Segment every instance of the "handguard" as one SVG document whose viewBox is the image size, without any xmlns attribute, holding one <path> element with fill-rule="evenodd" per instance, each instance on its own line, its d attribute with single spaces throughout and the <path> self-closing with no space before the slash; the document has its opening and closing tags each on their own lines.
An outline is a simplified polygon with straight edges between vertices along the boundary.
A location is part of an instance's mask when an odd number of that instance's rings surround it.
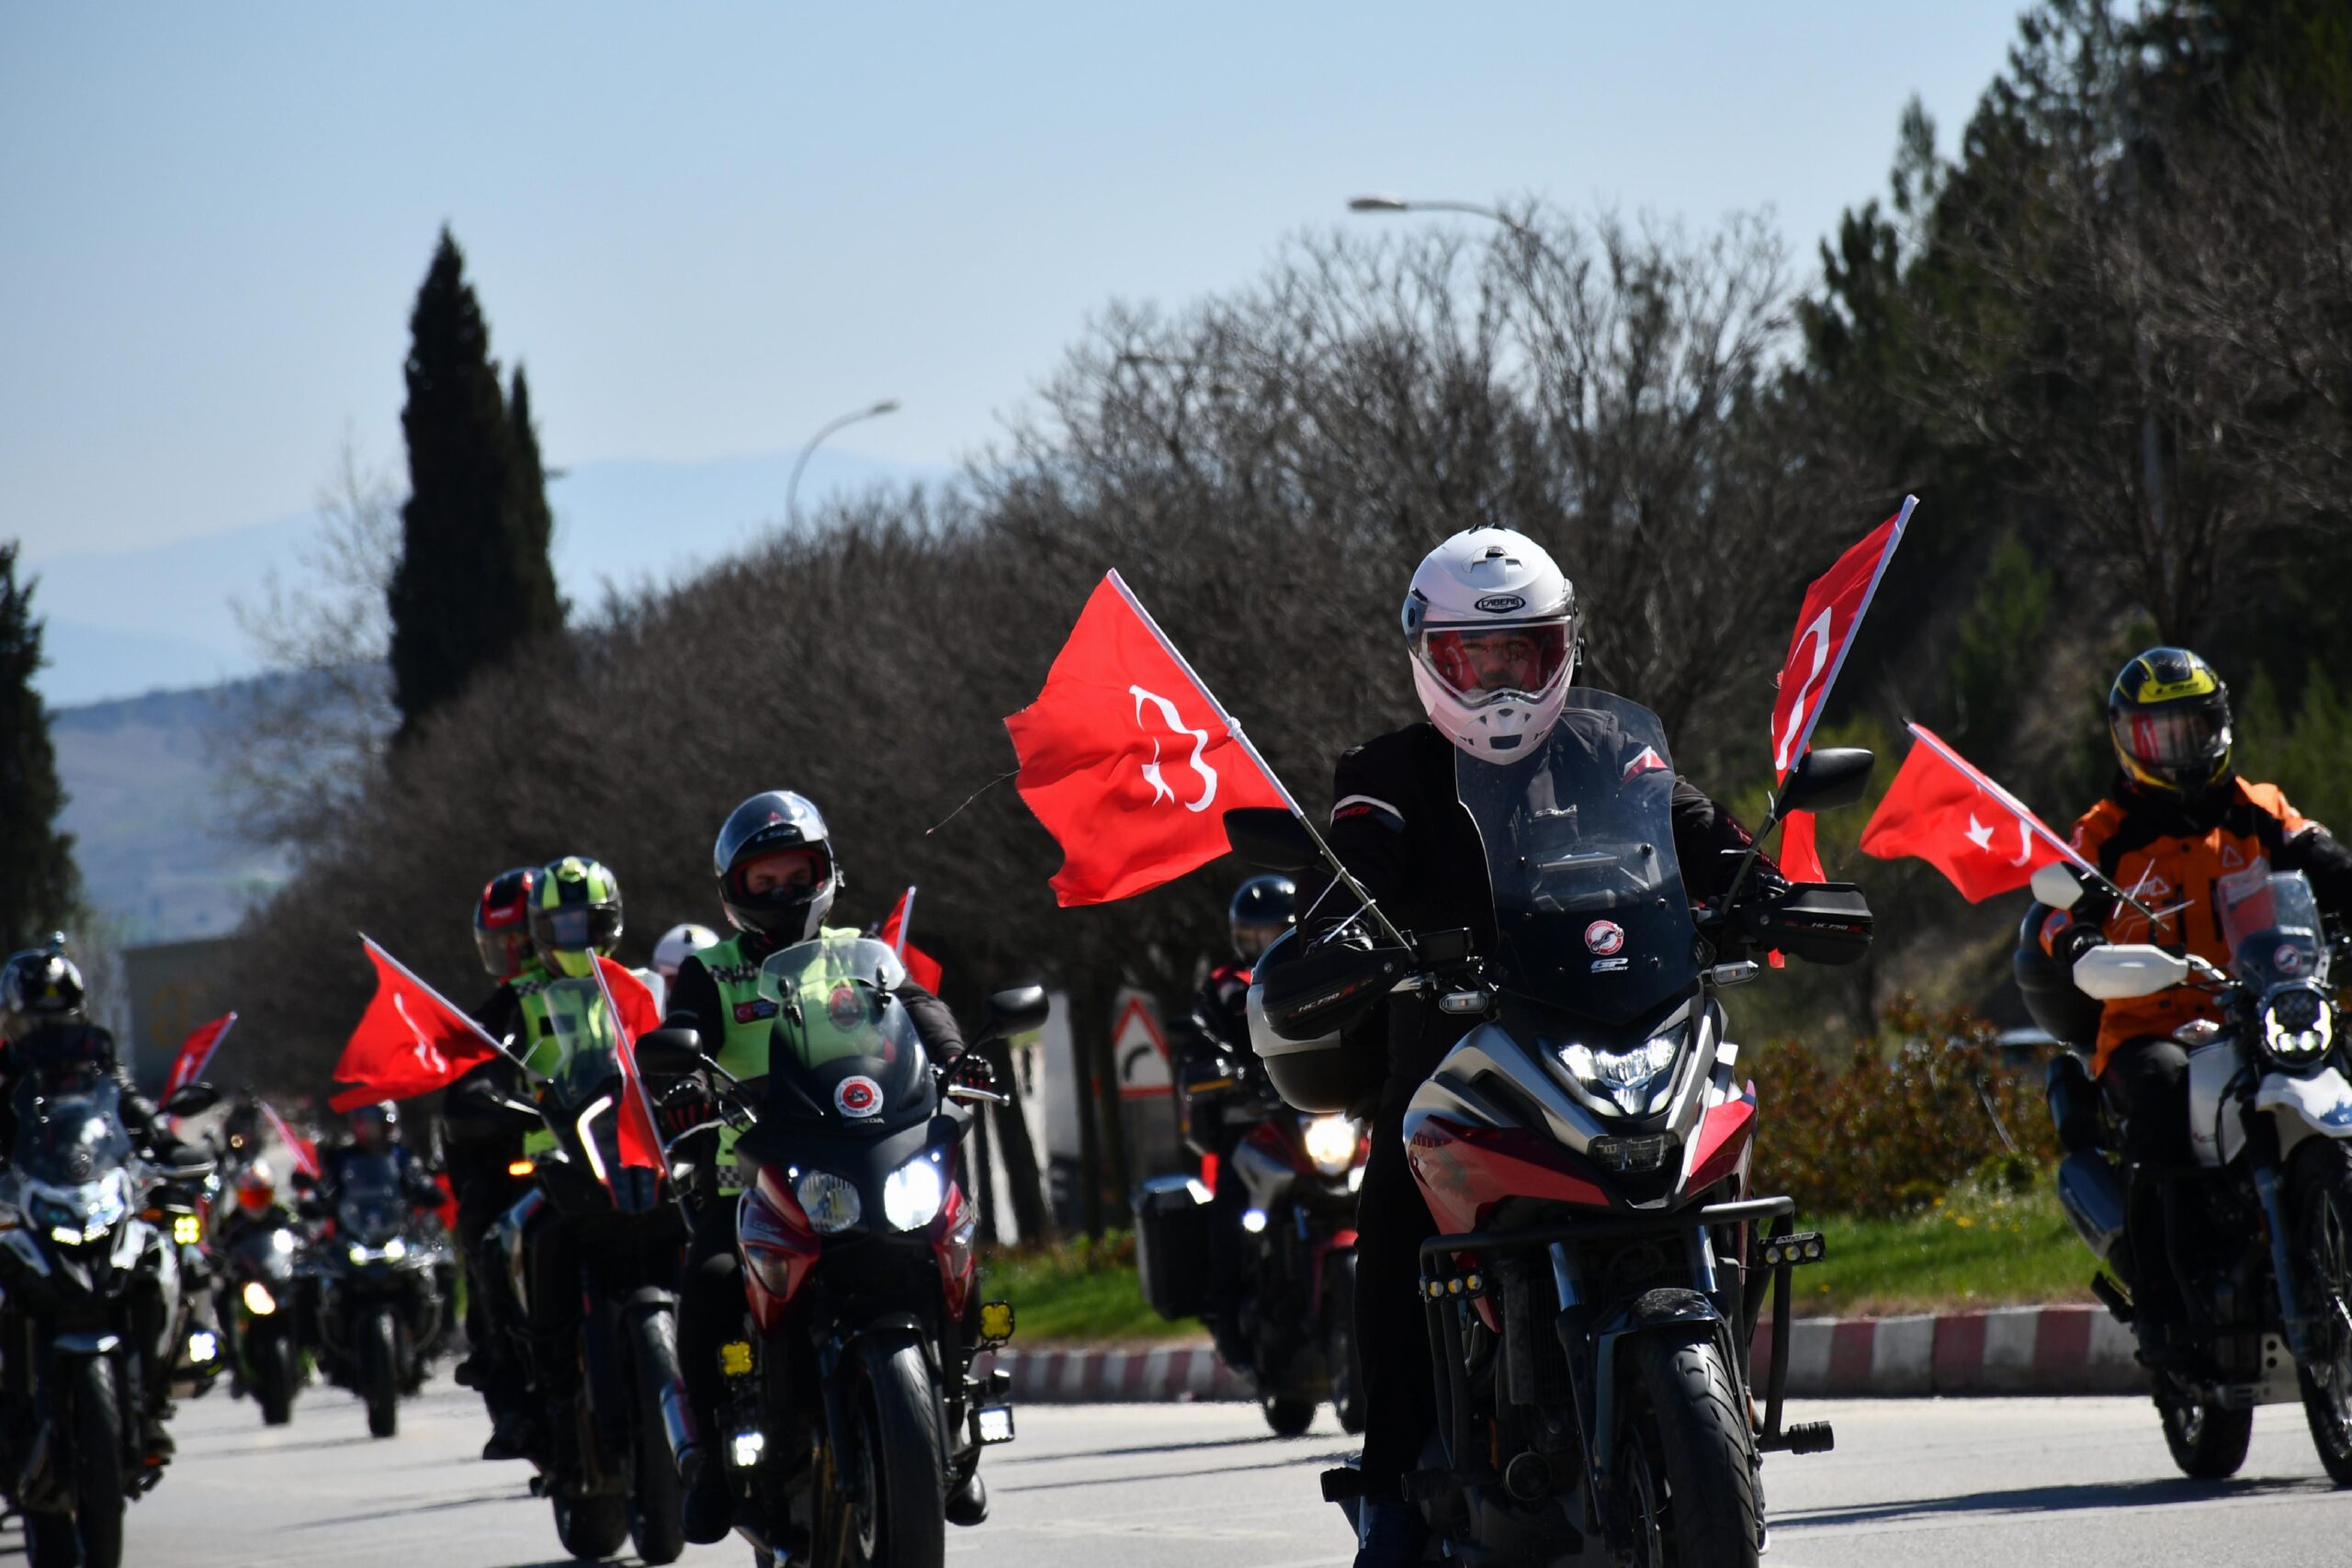
<svg viewBox="0 0 2352 1568">
<path fill-rule="evenodd" d="M 1854 963 L 1869 950 L 1874 921 L 1862 892 L 1856 885 L 1841 883 L 1804 883 L 1790 885 L 1784 891 L 1740 905 L 1743 930 L 1757 946 L 1772 948 L 1809 963 L 1834 965 Z"/>
</svg>

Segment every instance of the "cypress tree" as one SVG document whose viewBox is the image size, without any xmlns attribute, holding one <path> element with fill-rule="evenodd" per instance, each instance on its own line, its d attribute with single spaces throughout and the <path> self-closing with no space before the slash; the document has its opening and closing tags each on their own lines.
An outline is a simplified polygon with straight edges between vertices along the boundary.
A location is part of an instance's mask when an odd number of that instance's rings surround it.
<svg viewBox="0 0 2352 1568">
<path fill-rule="evenodd" d="M 424 717 L 463 690 L 471 678 L 538 636 L 561 628 L 563 610 L 548 558 L 548 518 L 535 438 L 519 440 L 489 351 L 488 327 L 463 270 L 463 257 L 446 226 L 413 309 L 402 421 L 409 456 L 410 496 L 403 508 L 402 553 L 389 589 L 394 697 L 402 717 L 396 740 L 412 739 Z"/>
<path fill-rule="evenodd" d="M 0 953 L 33 945 L 67 920 L 79 895 L 70 836 L 57 832 L 53 822 L 66 800 L 57 776 L 47 712 L 31 682 L 41 663 L 42 624 L 31 615 L 32 582 L 17 582 L 17 542 L 0 543 Z"/>
</svg>

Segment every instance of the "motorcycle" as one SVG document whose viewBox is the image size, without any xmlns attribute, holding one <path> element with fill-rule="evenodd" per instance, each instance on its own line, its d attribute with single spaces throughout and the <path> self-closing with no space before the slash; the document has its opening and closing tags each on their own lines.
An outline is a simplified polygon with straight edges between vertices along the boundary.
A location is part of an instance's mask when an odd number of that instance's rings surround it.
<svg viewBox="0 0 2352 1568">
<path fill-rule="evenodd" d="M 757 988 L 778 1020 L 764 1090 L 757 1099 L 705 1056 L 691 1031 L 649 1033 L 642 1057 L 650 1071 L 712 1073 L 723 1118 L 742 1128 L 733 1154 L 747 1178 L 736 1221 L 745 1296 L 743 1329 L 722 1345 L 721 1431 L 710 1439 L 736 1490 L 736 1523 L 763 1568 L 778 1563 L 936 1568 L 944 1559 L 944 1523 L 978 1524 L 986 1511 L 977 1471 L 982 1448 L 1013 1438 L 1006 1373 L 973 1374 L 974 1356 L 1011 1337 L 1012 1308 L 978 1301 L 974 1241 L 978 1217 L 959 1174 L 972 1103 L 1002 1098 L 950 1072 L 944 1089 L 895 990 L 906 978 L 897 953 L 877 941 L 820 939 L 779 951 L 763 964 Z M 996 993 L 976 1043 L 1042 1026 L 1047 1009 L 1040 987 Z"/>
<path fill-rule="evenodd" d="M 10 1167 L 0 1178 L 0 1490 L 24 1523 L 32 1568 L 115 1568 L 121 1561 L 125 1505 L 159 1483 L 168 1455 L 146 1453 L 141 1423 L 158 1380 L 168 1379 L 181 1306 L 177 1248 L 143 1213 L 150 1191 L 161 1182 L 200 1180 L 209 1165 L 159 1168 L 135 1152 L 120 1116 L 119 1088 L 109 1076 L 71 1073 L 21 1082 L 13 1100 L 17 1130 Z M 210 1085 L 191 1084 L 175 1092 L 164 1109 L 191 1115 L 218 1099 Z"/>
<path fill-rule="evenodd" d="M 1456 792 L 1485 848 L 1495 936 L 1484 953 L 1469 931 L 1400 932 L 1369 910 L 1319 938 L 1291 932 L 1261 959 L 1250 999 L 1253 1041 L 1286 1100 L 1319 1111 L 1363 1102 L 1385 1068 L 1377 1053 L 1345 1050 L 1336 1035 L 1396 991 L 1419 991 L 1436 1011 L 1470 1026 L 1410 1100 L 1403 1119 L 1408 1164 L 1440 1230 L 1421 1246 L 1419 1291 L 1437 1377 L 1438 1429 L 1403 1488 L 1448 1556 L 1546 1568 L 1582 1563 L 1753 1565 L 1768 1541 L 1760 1454 L 1826 1450 L 1835 1439 L 1826 1424 L 1782 1427 L 1786 1355 L 1774 1356 L 1760 1425 L 1754 1415 L 1748 1348 L 1770 1291 L 1776 1346 L 1787 1347 L 1791 1269 L 1826 1255 L 1820 1235 L 1792 1232 L 1791 1199 L 1752 1194 L 1747 1175 L 1759 1107 L 1739 1078 L 1718 990 L 1757 976 L 1756 947 L 1834 964 L 1860 957 L 1871 931 L 1868 907 L 1849 885 L 1802 885 L 1743 893 L 1753 851 L 1725 895 L 1694 914 L 1675 857 L 1668 746 L 1657 716 L 1626 699 L 1578 687 L 1551 735 L 1526 759 L 1500 764 L 1457 758 Z M 1772 816 L 1851 804 L 1867 786 L 1868 751 L 1818 750 L 1792 771 Z M 1320 853 L 1311 829 L 1282 810 L 1227 813 L 1228 839 L 1247 860 L 1278 870 L 1305 870 Z M 1359 1472 L 1326 1472 L 1324 1496 L 1343 1505 L 1363 1495 Z"/>
<path fill-rule="evenodd" d="M 543 997 L 561 1055 L 536 1106 L 509 1100 L 507 1109 L 544 1125 L 552 1143 L 529 1160 L 534 1187 L 492 1225 L 487 1245 L 504 1268 L 506 1327 L 529 1354 L 533 1303 L 584 1303 L 560 1367 L 539 1367 L 549 1438 L 532 1487 L 551 1500 L 559 1540 L 575 1557 L 609 1557 L 628 1540 L 648 1564 L 673 1562 L 684 1551 L 682 1488 L 669 1436 L 684 1397 L 676 1350 L 677 1283 L 688 1230 L 667 1175 L 622 1164 L 616 1106 L 626 1092 L 616 1048 L 617 1029 L 600 986 L 594 979 L 566 979 L 548 987 Z"/>
<path fill-rule="evenodd" d="M 352 1391 L 365 1402 L 369 1433 L 379 1439 L 397 1435 L 399 1399 L 419 1391 L 430 1358 L 450 1330 L 454 1262 L 438 1221 L 418 1213 L 395 1156 L 350 1154 L 339 1165 L 332 1227 L 304 1252 L 297 1268 L 311 1307 L 310 1337 L 317 1350 L 320 1369 L 331 1382 Z"/>
<path fill-rule="evenodd" d="M 290 1421 L 292 1405 L 302 1382 L 301 1348 L 295 1270 L 301 1239 L 283 1210 L 273 1209 L 266 1221 L 240 1226 L 223 1247 L 222 1292 L 215 1311 L 229 1340 L 223 1353 L 236 1369 L 243 1387 L 253 1393 L 266 1426 L 283 1426 Z"/>
<path fill-rule="evenodd" d="M 2190 1320 L 2183 1364 L 2154 1368 L 2154 1397 L 2170 1452 L 2184 1474 L 2205 1480 L 2233 1475 L 2245 1461 L 2256 1405 L 2301 1402 L 2321 1462 L 2336 1485 L 2352 1485 L 2352 1068 L 2329 976 L 2333 953 L 2310 883 L 2301 873 L 2277 874 L 2259 863 L 2215 886 L 2216 920 L 2231 959 L 2229 970 L 2148 944 L 2103 944 L 2086 953 L 2072 966 L 2072 985 L 2093 1000 L 2144 997 L 2181 984 L 2207 988 L 2223 1016 L 2186 1032 L 2189 1133 L 2196 1166 L 2162 1179 L 2170 1267 Z M 2120 1107 L 2101 1095 L 2080 1055 L 2069 1052 L 2053 1066 L 2052 1106 L 2069 1152 L 2057 1173 L 2060 1201 L 2093 1254 L 2126 1280 L 2135 1278 L 2126 1171 L 2115 1150 Z M 2036 874 L 2036 899 L 2053 908 L 2070 908 L 2082 889 L 2064 866 Z M 2119 1321 L 2134 1321 L 2132 1298 L 2103 1273 L 2093 1287 Z"/>
<path fill-rule="evenodd" d="M 141 1217 L 167 1235 L 175 1251 L 180 1282 L 179 1306 L 172 1325 L 171 1342 L 177 1349 L 170 1383 L 175 1395 L 198 1398 L 209 1392 L 230 1364 L 213 1299 L 218 1269 L 208 1235 L 213 1206 L 220 1190 L 217 1171 L 208 1171 L 201 1179 L 156 1182 Z"/>
<path fill-rule="evenodd" d="M 1248 1359 L 1233 1368 L 1252 1377 L 1269 1428 L 1285 1438 L 1306 1432 L 1319 1404 L 1330 1401 L 1344 1430 L 1360 1433 L 1363 1424 L 1363 1378 L 1354 1345 L 1355 1207 L 1368 1150 L 1359 1121 L 1346 1115 L 1306 1115 L 1281 1102 L 1254 1059 L 1236 1054 L 1195 1016 L 1197 1049 L 1182 1053 L 1175 1095 L 1187 1145 L 1203 1157 L 1231 1163 L 1239 1201 L 1216 1202 L 1204 1182 L 1182 1174 L 1147 1179 L 1134 1195 L 1138 1274 L 1148 1303 L 1168 1321 L 1194 1316 L 1204 1310 L 1213 1226 L 1236 1226 L 1240 1276 L 1238 1330 L 1222 1340 L 1248 1346 Z"/>
</svg>

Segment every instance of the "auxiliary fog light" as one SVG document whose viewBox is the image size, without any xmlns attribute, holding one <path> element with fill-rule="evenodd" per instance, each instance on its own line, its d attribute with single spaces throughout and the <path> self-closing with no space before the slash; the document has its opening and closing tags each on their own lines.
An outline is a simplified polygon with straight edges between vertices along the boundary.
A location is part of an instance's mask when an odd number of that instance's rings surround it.
<svg viewBox="0 0 2352 1568">
<path fill-rule="evenodd" d="M 203 1222 L 198 1215 L 187 1213 L 175 1214 L 173 1221 L 173 1239 L 177 1246 L 197 1246 L 203 1238 Z"/>
<path fill-rule="evenodd" d="M 1326 1176 L 1336 1176 L 1349 1168 L 1355 1159 L 1359 1142 L 1357 1131 L 1351 1120 L 1340 1114 L 1316 1117 L 1306 1127 L 1303 1140 L 1306 1150 L 1320 1173 Z"/>
<path fill-rule="evenodd" d="M 216 1335 L 210 1331 L 199 1329 L 190 1333 L 187 1343 L 187 1351 L 190 1361 L 198 1364 L 209 1363 L 217 1359 L 219 1351 L 219 1342 Z"/>
<path fill-rule="evenodd" d="M 1241 1217 L 1241 1224 L 1244 1230 L 1253 1235 L 1263 1233 L 1268 1224 L 1268 1217 L 1262 1209 L 1252 1208 L 1244 1212 Z"/>
<path fill-rule="evenodd" d="M 271 1316 L 277 1309 L 275 1298 L 266 1286 L 258 1281 L 249 1281 L 243 1289 L 243 1302 L 249 1313 L 256 1316 Z"/>
<path fill-rule="evenodd" d="M 729 1458 L 733 1469 L 748 1470 L 758 1466 L 764 1450 L 765 1440 L 763 1433 L 755 1428 L 746 1428 L 733 1433 L 729 1439 Z"/>
<path fill-rule="evenodd" d="M 984 1445 L 992 1445 L 1012 1441 L 1014 1436 L 1013 1413 L 1009 1405 L 982 1406 L 977 1412 L 977 1424 L 980 1442 Z"/>
<path fill-rule="evenodd" d="M 398 1261 L 405 1256 L 407 1249 L 405 1242 L 397 1235 L 386 1241 L 381 1249 L 381 1255 L 386 1260 Z"/>
</svg>

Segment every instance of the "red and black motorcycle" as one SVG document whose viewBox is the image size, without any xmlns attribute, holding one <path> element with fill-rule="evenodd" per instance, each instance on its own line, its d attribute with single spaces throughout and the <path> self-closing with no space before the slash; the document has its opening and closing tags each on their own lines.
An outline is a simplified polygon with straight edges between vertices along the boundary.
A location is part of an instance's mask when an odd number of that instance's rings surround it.
<svg viewBox="0 0 2352 1568">
<path fill-rule="evenodd" d="M 747 1179 L 736 1220 L 746 1300 L 742 1330 L 721 1346 L 726 1391 L 713 1443 L 737 1490 L 736 1528 L 754 1544 L 760 1565 L 820 1563 L 830 1568 L 937 1568 L 944 1557 L 944 1523 L 977 1524 L 986 1509 L 976 1474 L 982 1447 L 1013 1437 L 1004 1374 L 973 1375 L 974 1355 L 1011 1336 L 1011 1308 L 978 1301 L 974 1244 L 978 1214 L 960 1179 L 960 1152 L 973 1119 L 964 1101 L 999 1099 L 991 1091 L 936 1075 L 896 990 L 905 973 L 893 949 L 874 940 L 824 937 L 775 953 L 763 964 L 758 987 L 777 1019 L 763 1094 L 721 1087 L 727 1115 L 744 1127 L 733 1153 Z M 976 1043 L 1042 1026 L 1047 1007 L 1042 988 L 998 992 Z M 665 1031 L 643 1043 L 648 1070 L 682 1068 Z"/>
<path fill-rule="evenodd" d="M 1714 1568 L 1754 1564 L 1767 1540 L 1759 1453 L 1826 1450 L 1826 1426 L 1781 1428 L 1785 1357 L 1775 1357 L 1761 1426 L 1754 1425 L 1747 1349 L 1770 1291 L 1777 1345 L 1786 1346 L 1790 1267 L 1823 1257 L 1822 1238 L 1791 1231 L 1792 1200 L 1752 1195 L 1747 1173 L 1758 1111 L 1714 992 L 1759 972 L 1748 953 L 1768 946 L 1812 962 L 1848 963 L 1867 949 L 1871 919 L 1858 891 L 1843 884 L 1782 886 L 1692 909 L 1675 855 L 1668 743 L 1657 716 L 1623 698 L 1578 688 L 1549 740 L 1528 758 L 1504 764 L 1459 758 L 1456 791 L 1485 847 L 1497 937 L 1483 953 L 1466 931 L 1393 933 L 1363 946 L 1349 928 L 1271 947 L 1256 974 L 1253 1038 L 1283 1097 L 1306 1110 L 1357 1103 L 1384 1065 L 1339 1047 L 1335 1032 L 1401 989 L 1471 1026 L 1411 1099 L 1405 1123 L 1408 1162 L 1441 1232 L 1422 1246 L 1420 1286 L 1438 1381 L 1439 1432 L 1405 1487 L 1450 1555 L 1544 1568 L 1588 1562 Z M 1849 805 L 1867 785 L 1869 752 L 1817 751 L 1793 772 L 1775 812 Z M 1245 859 L 1302 870 L 1317 852 L 1308 831 L 1285 812 L 1234 812 L 1226 821 Z M 1359 1489 L 1353 1471 L 1328 1472 L 1325 1495 L 1341 1502 Z"/>
</svg>

